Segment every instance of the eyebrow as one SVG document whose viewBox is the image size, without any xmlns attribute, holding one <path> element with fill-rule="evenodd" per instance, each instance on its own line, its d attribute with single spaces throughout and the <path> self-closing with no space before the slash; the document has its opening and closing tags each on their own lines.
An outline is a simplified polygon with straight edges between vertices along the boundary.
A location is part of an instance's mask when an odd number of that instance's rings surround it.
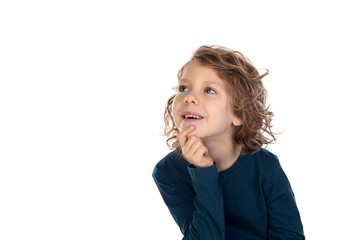
<svg viewBox="0 0 360 240">
<path fill-rule="evenodd" d="M 205 80 L 207 81 L 203 81 L 203 83 L 208 84 L 213 84 L 217 86 L 222 87 L 219 83 L 213 82 L 215 81 Z M 185 83 L 190 81 L 186 78 L 183 78 L 179 80 L 179 83 L 185 82 Z"/>
<path fill-rule="evenodd" d="M 209 84 L 215 84 L 213 85 L 221 86 L 219 84 L 213 81 L 204 81 L 204 83 Z"/>
<path fill-rule="evenodd" d="M 181 78 L 179 81 L 179 84 L 181 82 L 185 82 L 189 81 L 189 80 L 185 78 Z"/>
</svg>

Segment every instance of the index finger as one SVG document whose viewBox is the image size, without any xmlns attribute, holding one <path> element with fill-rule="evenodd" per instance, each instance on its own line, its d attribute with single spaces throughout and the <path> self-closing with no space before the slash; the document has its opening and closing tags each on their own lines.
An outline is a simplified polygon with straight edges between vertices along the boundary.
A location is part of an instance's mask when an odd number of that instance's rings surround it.
<svg viewBox="0 0 360 240">
<path fill-rule="evenodd" d="M 183 146 L 185 143 L 187 139 L 187 135 L 193 131 L 195 130 L 195 126 L 191 125 L 187 127 L 184 131 L 179 133 L 177 136 L 178 139 L 181 146 Z"/>
</svg>

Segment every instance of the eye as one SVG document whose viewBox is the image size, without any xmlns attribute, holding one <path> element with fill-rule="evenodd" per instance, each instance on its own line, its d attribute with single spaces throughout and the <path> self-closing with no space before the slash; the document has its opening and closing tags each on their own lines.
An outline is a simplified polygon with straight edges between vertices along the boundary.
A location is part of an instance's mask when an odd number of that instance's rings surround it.
<svg viewBox="0 0 360 240">
<path fill-rule="evenodd" d="M 178 91 L 180 92 L 184 92 L 188 90 L 188 88 L 187 87 L 182 85 L 183 86 L 179 86 Z"/>
<path fill-rule="evenodd" d="M 207 87 L 204 91 L 207 93 L 211 94 L 215 94 L 217 92 L 211 88 Z"/>
</svg>

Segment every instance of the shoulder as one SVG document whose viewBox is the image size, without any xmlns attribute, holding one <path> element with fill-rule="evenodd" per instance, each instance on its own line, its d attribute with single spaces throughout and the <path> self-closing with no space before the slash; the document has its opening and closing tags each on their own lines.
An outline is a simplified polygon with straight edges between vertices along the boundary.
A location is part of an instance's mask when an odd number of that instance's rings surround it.
<svg viewBox="0 0 360 240">
<path fill-rule="evenodd" d="M 153 172 L 153 176 L 155 180 L 160 178 L 163 177 L 167 178 L 175 175 L 175 176 L 181 173 L 187 173 L 187 167 L 189 164 L 186 160 L 182 158 L 181 154 L 177 151 L 173 151 L 168 154 L 155 165 Z"/>
<path fill-rule="evenodd" d="M 258 151 L 251 153 L 251 158 L 256 162 L 259 167 L 264 168 L 269 170 L 272 169 L 276 168 L 280 166 L 280 163 L 278 157 L 267 149 L 266 149 L 263 148 Z"/>
<path fill-rule="evenodd" d="M 253 163 L 251 163 L 256 170 L 255 170 L 260 178 L 262 183 L 265 184 L 270 181 L 277 172 L 282 172 L 282 168 L 281 167 L 280 162 L 277 156 L 268 150 L 262 148 L 258 151 L 251 153 L 249 160 Z"/>
<path fill-rule="evenodd" d="M 169 153 L 163 158 L 155 165 L 154 171 L 166 171 L 170 170 L 175 167 L 175 168 L 180 166 L 182 165 L 186 165 L 187 162 L 184 160 L 179 152 L 175 150 Z"/>
</svg>

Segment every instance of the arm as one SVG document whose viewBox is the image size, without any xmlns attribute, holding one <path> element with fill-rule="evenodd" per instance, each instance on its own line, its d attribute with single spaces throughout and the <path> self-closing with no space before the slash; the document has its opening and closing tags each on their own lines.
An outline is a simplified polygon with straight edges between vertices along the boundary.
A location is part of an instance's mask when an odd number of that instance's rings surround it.
<svg viewBox="0 0 360 240">
<path fill-rule="evenodd" d="M 222 194 L 215 165 L 205 168 L 194 168 L 191 164 L 188 168 L 195 194 L 185 195 L 169 182 L 163 174 L 159 170 L 155 168 L 153 175 L 156 184 L 162 196 L 174 219 L 180 228 L 185 240 L 221 240 L 225 239 L 225 225 Z"/>
<path fill-rule="evenodd" d="M 279 163 L 278 163 L 275 168 L 269 182 L 267 184 L 264 188 L 268 210 L 269 223 L 268 232 L 269 240 L 291 239 L 295 240 L 301 240 L 305 239 L 305 238 L 299 212 L 296 204 L 294 195 L 287 177 L 286 176 Z"/>
</svg>

